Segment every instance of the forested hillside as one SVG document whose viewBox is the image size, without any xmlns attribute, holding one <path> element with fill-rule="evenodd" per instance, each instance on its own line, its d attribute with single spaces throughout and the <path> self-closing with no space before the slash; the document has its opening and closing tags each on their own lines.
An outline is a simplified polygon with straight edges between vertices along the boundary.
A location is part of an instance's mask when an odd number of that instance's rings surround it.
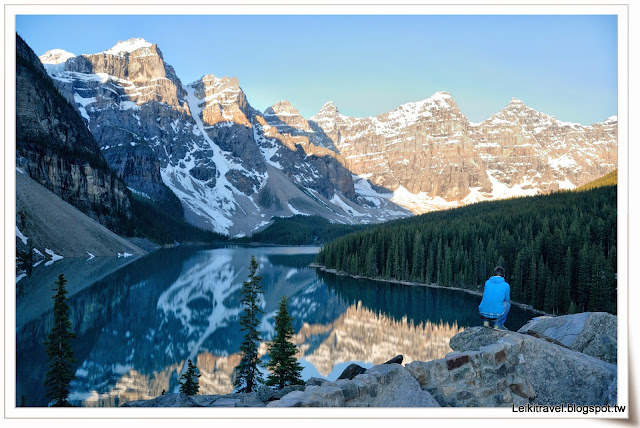
<svg viewBox="0 0 640 428">
<path fill-rule="evenodd" d="M 273 223 L 262 231 L 254 234 L 250 237 L 237 239 L 238 242 L 250 242 L 265 243 L 279 245 L 319 245 L 348 234 L 354 232 L 367 229 L 373 226 L 369 225 L 353 225 L 332 223 L 320 216 L 310 216 L 296 215 L 286 218 L 276 217 Z"/>
<path fill-rule="evenodd" d="M 566 313 L 581 311 L 604 311 L 616 314 L 617 257 L 616 253 L 617 207 L 616 202 L 617 186 L 607 186 L 579 192 L 561 192 L 548 195 L 479 203 L 465 207 L 432 213 L 388 223 L 345 236 L 326 245 L 318 255 L 317 262 L 327 267 L 369 277 L 390 278 L 465 288 L 479 289 L 497 264 L 506 267 L 506 279 L 511 285 L 511 300 L 532 305 L 547 312 Z"/>
</svg>

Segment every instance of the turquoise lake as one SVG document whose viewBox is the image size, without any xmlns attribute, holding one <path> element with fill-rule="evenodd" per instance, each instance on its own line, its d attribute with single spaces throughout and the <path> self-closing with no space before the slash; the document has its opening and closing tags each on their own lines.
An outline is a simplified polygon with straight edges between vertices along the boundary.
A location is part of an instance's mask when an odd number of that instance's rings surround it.
<svg viewBox="0 0 640 428">
<path fill-rule="evenodd" d="M 52 300 L 54 281 L 61 272 L 68 280 L 68 299 L 73 327 L 78 336 L 72 342 L 77 362 L 70 400 L 75 405 L 109 407 L 133 400 L 153 398 L 164 392 L 178 392 L 179 378 L 188 358 L 194 361 L 200 370 L 200 394 L 224 394 L 233 392 L 233 370 L 240 360 L 238 351 L 242 338 L 239 321 L 242 310 L 240 302 L 242 282 L 247 279 L 249 262 L 252 255 L 258 260 L 264 294 L 261 332 L 265 340 L 272 338 L 275 312 L 282 295 L 287 296 L 296 334 L 293 339 L 300 351 L 299 360 L 303 366 L 303 378 L 320 377 L 335 380 L 346 366 L 354 362 L 366 367 L 382 363 L 399 354 L 404 355 L 404 362 L 442 358 L 450 351 L 448 339 L 469 326 L 480 325 L 477 308 L 481 297 L 459 291 L 396 284 L 332 275 L 310 267 L 319 247 L 252 247 L 226 246 L 215 248 L 179 247 L 155 252 L 140 258 L 95 258 L 91 260 L 64 259 L 47 266 L 35 266 L 30 276 L 22 278 L 16 285 L 17 399 L 24 395 L 29 406 L 47 406 L 43 383 L 47 355 L 43 345 L 52 320 Z M 506 327 L 515 331 L 535 314 L 513 306 Z M 260 351 L 267 352 L 264 342 Z"/>
</svg>

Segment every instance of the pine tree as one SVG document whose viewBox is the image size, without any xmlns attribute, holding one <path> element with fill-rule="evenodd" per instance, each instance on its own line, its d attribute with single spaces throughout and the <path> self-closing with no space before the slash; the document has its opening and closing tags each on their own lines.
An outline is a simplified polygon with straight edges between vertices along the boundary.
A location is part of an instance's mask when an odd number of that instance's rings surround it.
<svg viewBox="0 0 640 428">
<path fill-rule="evenodd" d="M 260 282 L 263 277 L 256 275 L 258 264 L 254 257 L 252 256 L 249 269 L 249 276 L 247 281 L 243 282 L 242 293 L 242 304 L 244 307 L 244 313 L 240 321 L 242 331 L 246 332 L 242 343 L 240 349 L 242 356 L 240 363 L 236 368 L 236 378 L 234 384 L 238 389 L 238 392 L 252 392 L 257 385 L 262 382 L 262 375 L 258 368 L 260 361 L 258 353 L 258 348 L 261 341 L 261 337 L 258 327 L 260 323 L 257 315 L 262 312 L 258 305 L 258 299 L 262 291 Z"/>
<path fill-rule="evenodd" d="M 185 381 L 181 383 L 180 392 L 187 395 L 197 395 L 199 390 L 199 384 L 197 379 L 202 375 L 195 373 L 196 367 L 189 358 L 188 363 L 187 371 L 179 377 Z"/>
<path fill-rule="evenodd" d="M 275 328 L 276 334 L 268 349 L 270 360 L 267 367 L 271 373 L 269 375 L 265 385 L 273 386 L 277 385 L 279 390 L 288 385 L 302 385 L 304 383 L 301 377 L 302 366 L 298 363 L 295 357 L 298 351 L 297 347 L 290 340 L 294 332 L 292 324 L 292 319 L 288 313 L 287 304 L 287 298 L 283 296 L 280 303 L 278 312 L 275 318 Z"/>
<path fill-rule="evenodd" d="M 57 407 L 67 407 L 71 406 L 67 401 L 70 388 L 70 383 L 75 377 L 72 370 L 72 364 L 76 362 L 73 351 L 70 345 L 70 340 L 75 338 L 75 334 L 71 329 L 71 323 L 69 319 L 69 309 L 65 301 L 67 292 L 65 288 L 66 280 L 61 273 L 56 282 L 56 288 L 52 289 L 57 292 L 53 297 L 54 301 L 53 316 L 53 324 L 47 339 L 44 343 L 49 358 L 48 363 L 48 370 L 45 376 L 44 384 L 47 389 L 46 395 L 53 401 L 52 406 Z"/>
</svg>

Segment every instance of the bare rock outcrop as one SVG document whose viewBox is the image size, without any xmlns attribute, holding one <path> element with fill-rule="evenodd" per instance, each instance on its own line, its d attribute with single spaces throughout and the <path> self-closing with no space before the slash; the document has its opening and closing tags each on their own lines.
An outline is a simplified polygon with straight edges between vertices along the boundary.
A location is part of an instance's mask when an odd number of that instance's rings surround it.
<svg viewBox="0 0 640 428">
<path fill-rule="evenodd" d="M 426 362 L 413 362 L 407 365 L 424 389 L 432 393 L 442 406 L 509 406 L 529 403 L 550 405 L 567 404 L 594 405 L 615 404 L 615 393 L 611 386 L 617 378 L 617 366 L 533 336 L 512 332 L 504 332 L 474 326 L 453 337 L 449 343 L 454 352 L 443 359 Z"/>
<path fill-rule="evenodd" d="M 535 337 L 539 337 L 565 347 L 597 358 L 613 364 L 617 363 L 617 317 L 604 312 L 587 312 L 579 314 L 554 317 L 537 317 L 518 330 L 519 333 L 528 334 Z"/>
</svg>

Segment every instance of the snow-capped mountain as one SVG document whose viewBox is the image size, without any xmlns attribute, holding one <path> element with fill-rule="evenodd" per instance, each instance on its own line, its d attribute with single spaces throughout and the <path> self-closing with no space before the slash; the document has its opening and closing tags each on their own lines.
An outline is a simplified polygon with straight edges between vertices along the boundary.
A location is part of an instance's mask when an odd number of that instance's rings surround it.
<svg viewBox="0 0 640 428">
<path fill-rule="evenodd" d="M 564 122 L 525 106 L 523 102 L 514 98 L 505 108 L 481 123 L 473 124 L 461 113 L 451 95 L 445 92 L 438 92 L 426 100 L 402 105 L 390 112 L 373 117 L 355 118 L 343 115 L 333 103 L 327 103 L 310 121 L 321 129 L 344 157 L 346 167 L 356 174 L 370 179 L 373 183 L 394 191 L 393 201 L 418 213 L 462 205 L 483 200 L 542 193 L 560 189 L 570 189 L 604 175 L 617 167 L 617 118 L 613 117 L 590 126 Z"/>
<path fill-rule="evenodd" d="M 42 64 L 49 65 L 53 65 L 60 64 L 65 62 L 69 59 L 75 57 L 76 55 L 61 49 L 54 49 L 47 52 L 39 57 Z"/>
<path fill-rule="evenodd" d="M 242 236 L 264 228 L 275 215 L 319 214 L 334 222 L 351 223 L 377 222 L 419 213 L 481 201 L 519 195 L 529 195 L 578 186 L 613 170 L 617 164 L 617 118 L 589 126 L 567 123 L 534 110 L 515 98 L 507 107 L 481 123 L 470 123 L 448 92 L 439 92 L 424 100 L 401 105 L 394 110 L 374 117 L 356 118 L 343 115 L 331 101 L 307 121 L 287 99 L 261 112 L 252 107 L 237 78 L 207 76 L 184 86 L 157 46 L 142 39 L 129 39 L 101 53 L 75 56 L 60 50 L 49 51 L 40 58 L 61 92 L 77 106 L 108 162 L 134 192 L 161 203 L 174 194 L 181 200 L 186 219 L 195 225 L 234 236 Z"/>
<path fill-rule="evenodd" d="M 62 94 L 76 106 L 96 139 L 110 166 L 122 177 L 133 192 L 162 204 L 170 199 L 171 192 L 181 200 L 187 221 L 210 230 L 234 236 L 243 236 L 265 227 L 274 216 L 309 215 L 318 214 L 335 222 L 348 223 L 377 222 L 410 215 L 408 211 L 390 202 L 391 192 L 373 187 L 344 167 L 338 154 L 316 139 L 279 133 L 275 119 L 252 108 L 237 79 L 207 75 L 188 85 L 183 85 L 156 45 L 141 39 L 129 39 L 101 53 L 67 57 L 58 50 L 45 53 L 41 58 L 48 73 Z M 307 125 L 302 125 L 310 135 L 315 132 Z"/>
</svg>

